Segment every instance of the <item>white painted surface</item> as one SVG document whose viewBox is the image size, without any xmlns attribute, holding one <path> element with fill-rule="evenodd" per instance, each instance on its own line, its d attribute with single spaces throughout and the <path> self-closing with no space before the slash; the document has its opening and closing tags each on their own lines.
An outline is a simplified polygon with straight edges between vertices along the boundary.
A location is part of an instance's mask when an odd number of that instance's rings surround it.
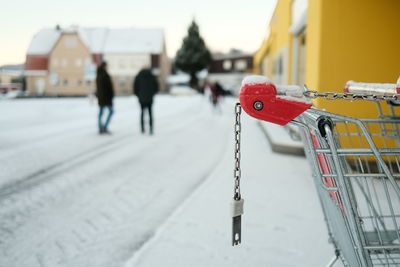
<svg viewBox="0 0 400 267">
<path fill-rule="evenodd" d="M 151 54 L 130 54 L 104 54 L 104 58 L 106 62 L 107 60 L 109 73 L 116 76 L 122 75 L 125 76 L 129 76 L 136 75 L 140 71 L 142 67 L 147 66 L 151 66 Z"/>
<path fill-rule="evenodd" d="M 291 11 L 292 16 L 292 20 L 291 31 L 296 34 L 304 28 L 306 24 L 307 13 L 308 5 L 308 0 L 294 0 L 292 4 L 292 13 Z"/>
</svg>

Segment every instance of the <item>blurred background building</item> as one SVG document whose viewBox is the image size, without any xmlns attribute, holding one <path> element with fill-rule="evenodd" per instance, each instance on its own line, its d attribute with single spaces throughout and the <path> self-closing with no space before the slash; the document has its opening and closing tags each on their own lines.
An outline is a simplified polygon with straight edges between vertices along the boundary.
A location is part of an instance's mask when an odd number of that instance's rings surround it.
<svg viewBox="0 0 400 267">
<path fill-rule="evenodd" d="M 211 81 L 218 81 L 224 88 L 229 90 L 233 93 L 238 94 L 241 86 L 241 82 L 245 76 L 249 75 L 253 70 L 253 53 L 247 53 L 242 51 L 238 49 L 231 49 L 229 53 L 212 53 L 212 61 L 209 68 L 209 72 L 208 79 Z"/>
<path fill-rule="evenodd" d="M 400 38 L 398 14 L 400 10 L 400 1 L 394 0 L 375 1 L 371 0 L 354 0 L 350 1 L 342 0 L 279 0 L 277 4 L 269 25 L 267 37 L 257 52 L 254 59 L 254 72 L 268 76 L 277 84 L 306 84 L 310 90 L 343 92 L 343 87 L 348 80 L 352 80 L 366 82 L 395 83 L 400 73 L 399 63 L 400 59 L 399 46 Z M 352 108 L 346 108 L 346 101 L 328 101 L 321 99 L 316 99 L 313 105 L 336 113 L 359 117 L 367 117 L 374 116 L 375 110 L 372 103 L 352 103 Z"/>
<path fill-rule="evenodd" d="M 17 92 L 25 89 L 24 66 L 23 64 L 15 64 L 11 65 L 5 65 L 0 67 L 0 96 L 7 93 L 11 91 Z"/>
<path fill-rule="evenodd" d="M 103 60 L 107 61 L 109 73 L 112 77 L 116 94 L 121 95 L 131 94 L 133 79 L 140 69 L 145 66 L 151 67 L 159 78 L 161 90 L 165 89 L 164 81 L 169 72 L 169 64 L 166 52 L 164 33 L 162 29 L 149 29 L 127 28 L 121 29 L 72 27 L 64 29 L 58 26 L 51 29 L 42 29 L 34 36 L 28 48 L 26 57 L 25 68 L 27 91 L 30 95 L 72 96 L 87 95 L 95 90 L 95 79 L 97 65 Z"/>
</svg>

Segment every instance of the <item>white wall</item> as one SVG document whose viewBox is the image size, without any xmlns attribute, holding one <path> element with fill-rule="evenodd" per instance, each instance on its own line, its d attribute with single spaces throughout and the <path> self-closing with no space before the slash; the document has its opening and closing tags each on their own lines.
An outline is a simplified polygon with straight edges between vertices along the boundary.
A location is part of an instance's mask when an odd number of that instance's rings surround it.
<svg viewBox="0 0 400 267">
<path fill-rule="evenodd" d="M 304 22 L 306 16 L 308 4 L 308 0 L 294 0 L 292 4 L 292 30 L 293 31 L 301 30 L 296 28 L 298 28 L 305 24 L 305 20 Z"/>
<path fill-rule="evenodd" d="M 108 69 L 109 73 L 113 76 L 135 76 L 140 70 L 144 66 L 151 66 L 151 54 L 105 54 L 104 57 L 105 60 L 108 64 Z"/>
</svg>

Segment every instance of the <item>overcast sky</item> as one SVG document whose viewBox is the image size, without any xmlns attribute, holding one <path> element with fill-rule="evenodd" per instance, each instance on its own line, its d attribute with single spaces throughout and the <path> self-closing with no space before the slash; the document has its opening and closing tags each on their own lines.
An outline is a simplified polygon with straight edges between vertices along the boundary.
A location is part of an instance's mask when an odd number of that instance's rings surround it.
<svg viewBox="0 0 400 267">
<path fill-rule="evenodd" d="M 54 27 L 57 23 L 63 27 L 67 27 L 71 25 L 77 25 L 85 27 L 156 27 L 165 29 L 168 56 L 173 57 L 180 46 L 183 38 L 192 19 L 195 18 L 200 28 L 200 32 L 212 52 L 225 52 L 232 48 L 237 48 L 249 52 L 253 52 L 257 50 L 266 33 L 269 20 L 277 0 L 201 0 L 114 0 L 110 1 L 76 0 L 63 1 L 47 0 L 13 0 L 1 5 L 2 13 L 0 17 L 0 64 L 24 63 L 26 50 L 33 35 L 42 28 Z"/>
</svg>

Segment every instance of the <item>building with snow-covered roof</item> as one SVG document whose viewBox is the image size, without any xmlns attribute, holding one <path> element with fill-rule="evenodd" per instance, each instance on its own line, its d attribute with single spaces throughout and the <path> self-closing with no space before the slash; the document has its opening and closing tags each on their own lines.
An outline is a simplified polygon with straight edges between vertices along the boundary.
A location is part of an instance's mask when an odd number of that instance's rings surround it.
<svg viewBox="0 0 400 267">
<path fill-rule="evenodd" d="M 96 88 L 94 83 L 96 67 L 103 60 L 108 61 L 108 68 L 113 81 L 116 93 L 121 95 L 132 93 L 132 85 L 134 77 L 143 66 L 149 66 L 157 73 L 162 91 L 165 87 L 164 81 L 169 72 L 169 64 L 166 53 L 163 29 L 148 29 L 126 28 L 120 29 L 98 28 L 86 28 L 72 27 L 64 30 L 57 26 L 53 29 L 42 29 L 34 36 L 28 48 L 26 57 L 25 72 L 27 79 L 27 90 L 33 95 L 87 95 Z"/>
<path fill-rule="evenodd" d="M 24 67 L 21 63 L 16 65 L 8 65 L 0 66 L 0 94 L 4 94 L 12 90 L 17 90 L 24 89 L 24 81 L 23 77 L 24 73 Z"/>
</svg>

